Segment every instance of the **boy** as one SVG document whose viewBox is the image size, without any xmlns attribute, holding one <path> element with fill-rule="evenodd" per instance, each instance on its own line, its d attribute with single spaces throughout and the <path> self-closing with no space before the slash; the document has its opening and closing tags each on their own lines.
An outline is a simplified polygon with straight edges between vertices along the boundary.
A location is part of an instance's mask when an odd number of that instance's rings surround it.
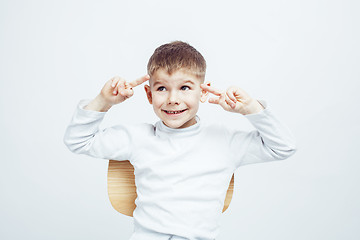
<svg viewBox="0 0 360 240">
<path fill-rule="evenodd" d="M 91 101 L 81 101 L 65 134 L 64 141 L 72 152 L 86 154 L 94 157 L 117 160 L 129 160 L 134 167 L 135 179 L 137 190 L 136 208 L 133 213 L 134 221 L 134 232 L 130 240 L 190 239 L 195 240 L 214 240 L 219 232 L 219 219 L 221 215 L 228 185 L 235 170 L 242 165 L 284 159 L 295 153 L 295 145 L 291 134 L 271 113 L 264 102 L 260 103 L 238 87 L 230 87 L 226 92 L 214 89 L 209 83 L 204 84 L 206 62 L 200 53 L 187 43 L 177 41 L 159 46 L 150 58 L 147 68 L 149 74 L 130 83 L 119 77 L 114 77 L 106 83 L 97 97 Z M 153 105 L 154 112 L 161 119 L 155 125 L 147 124 L 119 125 L 102 130 L 97 129 L 105 114 L 113 105 L 123 102 L 133 95 L 133 88 L 149 80 L 149 85 L 144 85 L 149 103 Z M 250 132 L 232 131 L 220 125 L 203 125 L 196 114 L 199 106 L 199 102 L 205 102 L 210 92 L 216 96 L 209 99 L 210 103 L 218 104 L 227 111 L 242 114 L 252 123 L 256 130 Z"/>
</svg>

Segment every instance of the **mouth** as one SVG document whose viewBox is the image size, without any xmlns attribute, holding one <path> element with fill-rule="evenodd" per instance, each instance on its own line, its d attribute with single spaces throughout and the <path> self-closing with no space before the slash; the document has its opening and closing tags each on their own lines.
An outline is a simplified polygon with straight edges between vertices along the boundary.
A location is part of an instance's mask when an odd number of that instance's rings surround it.
<svg viewBox="0 0 360 240">
<path fill-rule="evenodd" d="M 168 115 L 179 115 L 187 110 L 188 109 L 184 109 L 182 110 L 172 111 L 166 110 L 162 110 Z"/>
</svg>

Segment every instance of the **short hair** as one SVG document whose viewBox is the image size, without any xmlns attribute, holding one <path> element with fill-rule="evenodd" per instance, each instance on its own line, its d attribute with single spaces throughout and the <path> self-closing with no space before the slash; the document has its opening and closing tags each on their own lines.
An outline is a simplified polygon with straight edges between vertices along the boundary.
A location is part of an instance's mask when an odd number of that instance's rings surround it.
<svg viewBox="0 0 360 240">
<path fill-rule="evenodd" d="M 148 73 L 151 77 L 157 70 L 162 69 L 166 71 L 170 75 L 176 71 L 181 69 L 186 71 L 194 75 L 202 80 L 204 80 L 206 69 L 206 62 L 203 56 L 193 47 L 187 43 L 180 41 L 174 41 L 169 43 L 161 45 L 160 47 L 156 48 L 149 60 L 147 68 Z"/>
</svg>

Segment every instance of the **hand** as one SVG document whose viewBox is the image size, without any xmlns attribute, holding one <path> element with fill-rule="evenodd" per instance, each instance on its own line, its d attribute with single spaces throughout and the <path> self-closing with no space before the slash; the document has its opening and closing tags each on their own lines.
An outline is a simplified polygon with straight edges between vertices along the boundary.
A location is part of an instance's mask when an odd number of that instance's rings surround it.
<svg viewBox="0 0 360 240">
<path fill-rule="evenodd" d="M 209 103 L 218 104 L 225 110 L 231 112 L 239 113 L 244 115 L 257 113 L 264 109 L 262 105 L 255 99 L 251 98 L 245 91 L 238 87 L 232 86 L 234 87 L 230 87 L 225 91 L 221 91 L 214 88 L 208 85 L 201 84 L 201 88 L 206 91 L 212 93 L 218 97 L 213 97 L 208 100 Z"/>
<path fill-rule="evenodd" d="M 120 103 L 133 96 L 134 93 L 133 88 L 149 80 L 149 75 L 145 75 L 131 82 L 126 82 L 126 80 L 120 77 L 116 76 L 109 80 L 105 85 L 101 91 L 101 94 L 103 97 L 107 102 L 112 104 L 113 105 Z"/>
<path fill-rule="evenodd" d="M 113 77 L 113 78 L 106 82 L 99 95 L 84 108 L 84 109 L 104 112 L 111 108 L 114 105 L 122 102 L 131 97 L 134 93 L 133 88 L 149 80 L 150 78 L 148 74 L 144 76 L 139 78 L 131 82 L 128 82 L 124 79 L 118 76 Z"/>
</svg>

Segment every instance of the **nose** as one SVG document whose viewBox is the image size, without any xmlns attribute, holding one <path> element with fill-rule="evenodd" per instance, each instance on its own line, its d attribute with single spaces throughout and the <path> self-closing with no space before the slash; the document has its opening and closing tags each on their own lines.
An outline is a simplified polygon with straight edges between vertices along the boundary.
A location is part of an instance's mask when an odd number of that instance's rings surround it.
<svg viewBox="0 0 360 240">
<path fill-rule="evenodd" d="M 178 95 L 176 92 L 172 91 L 170 93 L 169 91 L 168 100 L 168 104 L 170 105 L 175 104 L 173 105 L 177 105 L 179 104 L 179 100 Z"/>
</svg>

